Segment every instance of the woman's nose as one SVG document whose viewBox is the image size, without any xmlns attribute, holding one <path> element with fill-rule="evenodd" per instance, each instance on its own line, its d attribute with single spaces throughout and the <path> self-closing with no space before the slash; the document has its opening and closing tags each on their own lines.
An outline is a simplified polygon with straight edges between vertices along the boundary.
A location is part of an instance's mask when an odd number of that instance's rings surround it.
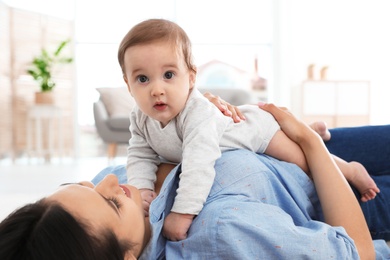
<svg viewBox="0 0 390 260">
<path fill-rule="evenodd" d="M 119 184 L 117 176 L 113 174 L 108 174 L 103 180 L 96 185 L 95 190 L 99 192 L 101 194 L 105 194 L 108 192 L 112 192 L 116 186 L 117 187 L 119 188 Z"/>
</svg>

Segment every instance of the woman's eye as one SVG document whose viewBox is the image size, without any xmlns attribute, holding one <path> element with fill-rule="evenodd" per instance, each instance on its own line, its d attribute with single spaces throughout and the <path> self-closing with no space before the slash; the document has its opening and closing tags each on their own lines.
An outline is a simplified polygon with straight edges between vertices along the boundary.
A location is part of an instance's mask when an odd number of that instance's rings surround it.
<svg viewBox="0 0 390 260">
<path fill-rule="evenodd" d="M 116 209 L 120 209 L 121 205 L 121 204 L 117 198 L 112 197 L 112 198 L 107 199 L 109 200 L 114 203 L 114 205 L 118 208 Z"/>
<path fill-rule="evenodd" d="M 174 75 L 174 73 L 169 71 L 165 73 L 164 76 L 166 79 L 171 79 Z"/>
<path fill-rule="evenodd" d="M 141 75 L 137 77 L 138 81 L 141 83 L 146 83 L 148 80 L 147 76 L 143 75 Z"/>
</svg>

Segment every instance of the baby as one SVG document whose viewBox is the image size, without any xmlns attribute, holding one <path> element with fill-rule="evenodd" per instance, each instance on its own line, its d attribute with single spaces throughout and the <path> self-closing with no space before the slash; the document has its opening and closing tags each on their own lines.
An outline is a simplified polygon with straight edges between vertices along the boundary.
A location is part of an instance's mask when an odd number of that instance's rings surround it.
<svg viewBox="0 0 390 260">
<path fill-rule="evenodd" d="M 146 214 L 150 203 L 155 198 L 154 187 L 157 167 L 162 159 L 175 163 L 181 163 L 182 171 L 176 197 L 170 213 L 164 220 L 163 234 L 170 240 L 177 241 L 185 238 L 193 219 L 202 209 L 211 188 L 215 176 L 214 165 L 223 151 L 234 149 L 247 149 L 257 153 L 264 153 L 278 159 L 294 163 L 310 174 L 305 157 L 299 146 L 285 135 L 272 115 L 253 105 L 239 106 L 246 119 L 236 124 L 231 118 L 224 115 L 196 89 L 195 84 L 197 70 L 193 62 L 190 40 L 182 28 L 170 21 L 161 19 L 152 19 L 139 23 L 130 30 L 121 42 L 118 53 L 118 58 L 126 84 L 137 105 L 133 110 L 130 117 L 130 129 L 132 136 L 129 142 L 127 165 L 128 182 L 140 189 L 144 202 Z M 334 158 L 347 180 L 361 192 L 363 201 L 373 199 L 379 190 L 362 165 L 354 162 L 348 163 L 336 157 Z"/>
</svg>

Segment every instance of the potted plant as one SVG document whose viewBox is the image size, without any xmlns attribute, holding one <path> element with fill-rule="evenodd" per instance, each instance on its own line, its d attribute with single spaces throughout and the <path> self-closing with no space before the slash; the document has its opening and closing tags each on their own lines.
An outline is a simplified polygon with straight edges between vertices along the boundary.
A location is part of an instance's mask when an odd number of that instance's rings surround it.
<svg viewBox="0 0 390 260">
<path fill-rule="evenodd" d="M 53 68 L 58 64 L 62 64 L 71 63 L 74 58 L 61 56 L 63 49 L 69 44 L 70 40 L 66 40 L 62 41 L 53 53 L 49 53 L 46 49 L 42 49 L 41 54 L 35 57 L 34 56 L 31 66 L 27 71 L 38 83 L 40 87 L 40 91 L 35 93 L 35 102 L 42 104 L 50 104 L 54 103 L 52 91 L 56 85 L 52 77 Z"/>
</svg>

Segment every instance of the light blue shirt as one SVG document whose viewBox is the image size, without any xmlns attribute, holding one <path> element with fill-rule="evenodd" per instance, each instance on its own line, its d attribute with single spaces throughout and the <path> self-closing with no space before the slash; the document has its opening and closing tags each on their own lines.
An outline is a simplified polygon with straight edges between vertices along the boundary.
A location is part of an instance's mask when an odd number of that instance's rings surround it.
<svg viewBox="0 0 390 260">
<path fill-rule="evenodd" d="M 153 202 L 150 209 L 150 217 L 153 235 L 149 244 L 142 255 L 141 259 L 248 259 L 359 259 L 355 245 L 353 241 L 342 227 L 333 227 L 321 222 L 323 218 L 321 213 L 318 199 L 313 184 L 306 174 L 295 165 L 278 161 L 273 158 L 243 150 L 231 152 L 225 152 L 215 167 L 217 174 L 213 185 L 204 207 L 200 213 L 194 220 L 189 230 L 187 239 L 177 242 L 167 241 L 161 234 L 164 218 L 169 212 L 174 200 L 179 181 L 179 171 L 168 176 L 160 194 Z M 384 256 L 390 256 L 390 251 L 383 240 L 379 247 L 384 251 Z M 381 253 L 377 251 L 377 259 L 382 259 Z"/>
<path fill-rule="evenodd" d="M 359 259 L 353 240 L 348 236 L 343 227 L 332 227 L 324 223 L 317 196 L 312 182 L 300 168 L 292 164 L 281 162 L 273 158 L 243 150 L 225 152 L 215 165 L 216 173 L 215 180 L 204 207 L 200 213 L 194 220 L 189 230 L 187 239 L 177 242 L 167 241 L 161 234 L 164 218 L 169 212 L 172 207 L 179 181 L 180 168 L 173 170 L 166 180 L 160 194 L 153 202 L 150 209 L 150 217 L 152 228 L 152 239 L 142 254 L 141 259 L 222 259 L 355 259 Z M 124 166 L 106 168 L 92 181 L 96 183 L 106 174 L 111 173 L 118 175 L 120 182 L 126 183 L 126 170 Z M 378 259 L 390 259 L 390 250 L 382 239 L 374 241 Z"/>
</svg>

